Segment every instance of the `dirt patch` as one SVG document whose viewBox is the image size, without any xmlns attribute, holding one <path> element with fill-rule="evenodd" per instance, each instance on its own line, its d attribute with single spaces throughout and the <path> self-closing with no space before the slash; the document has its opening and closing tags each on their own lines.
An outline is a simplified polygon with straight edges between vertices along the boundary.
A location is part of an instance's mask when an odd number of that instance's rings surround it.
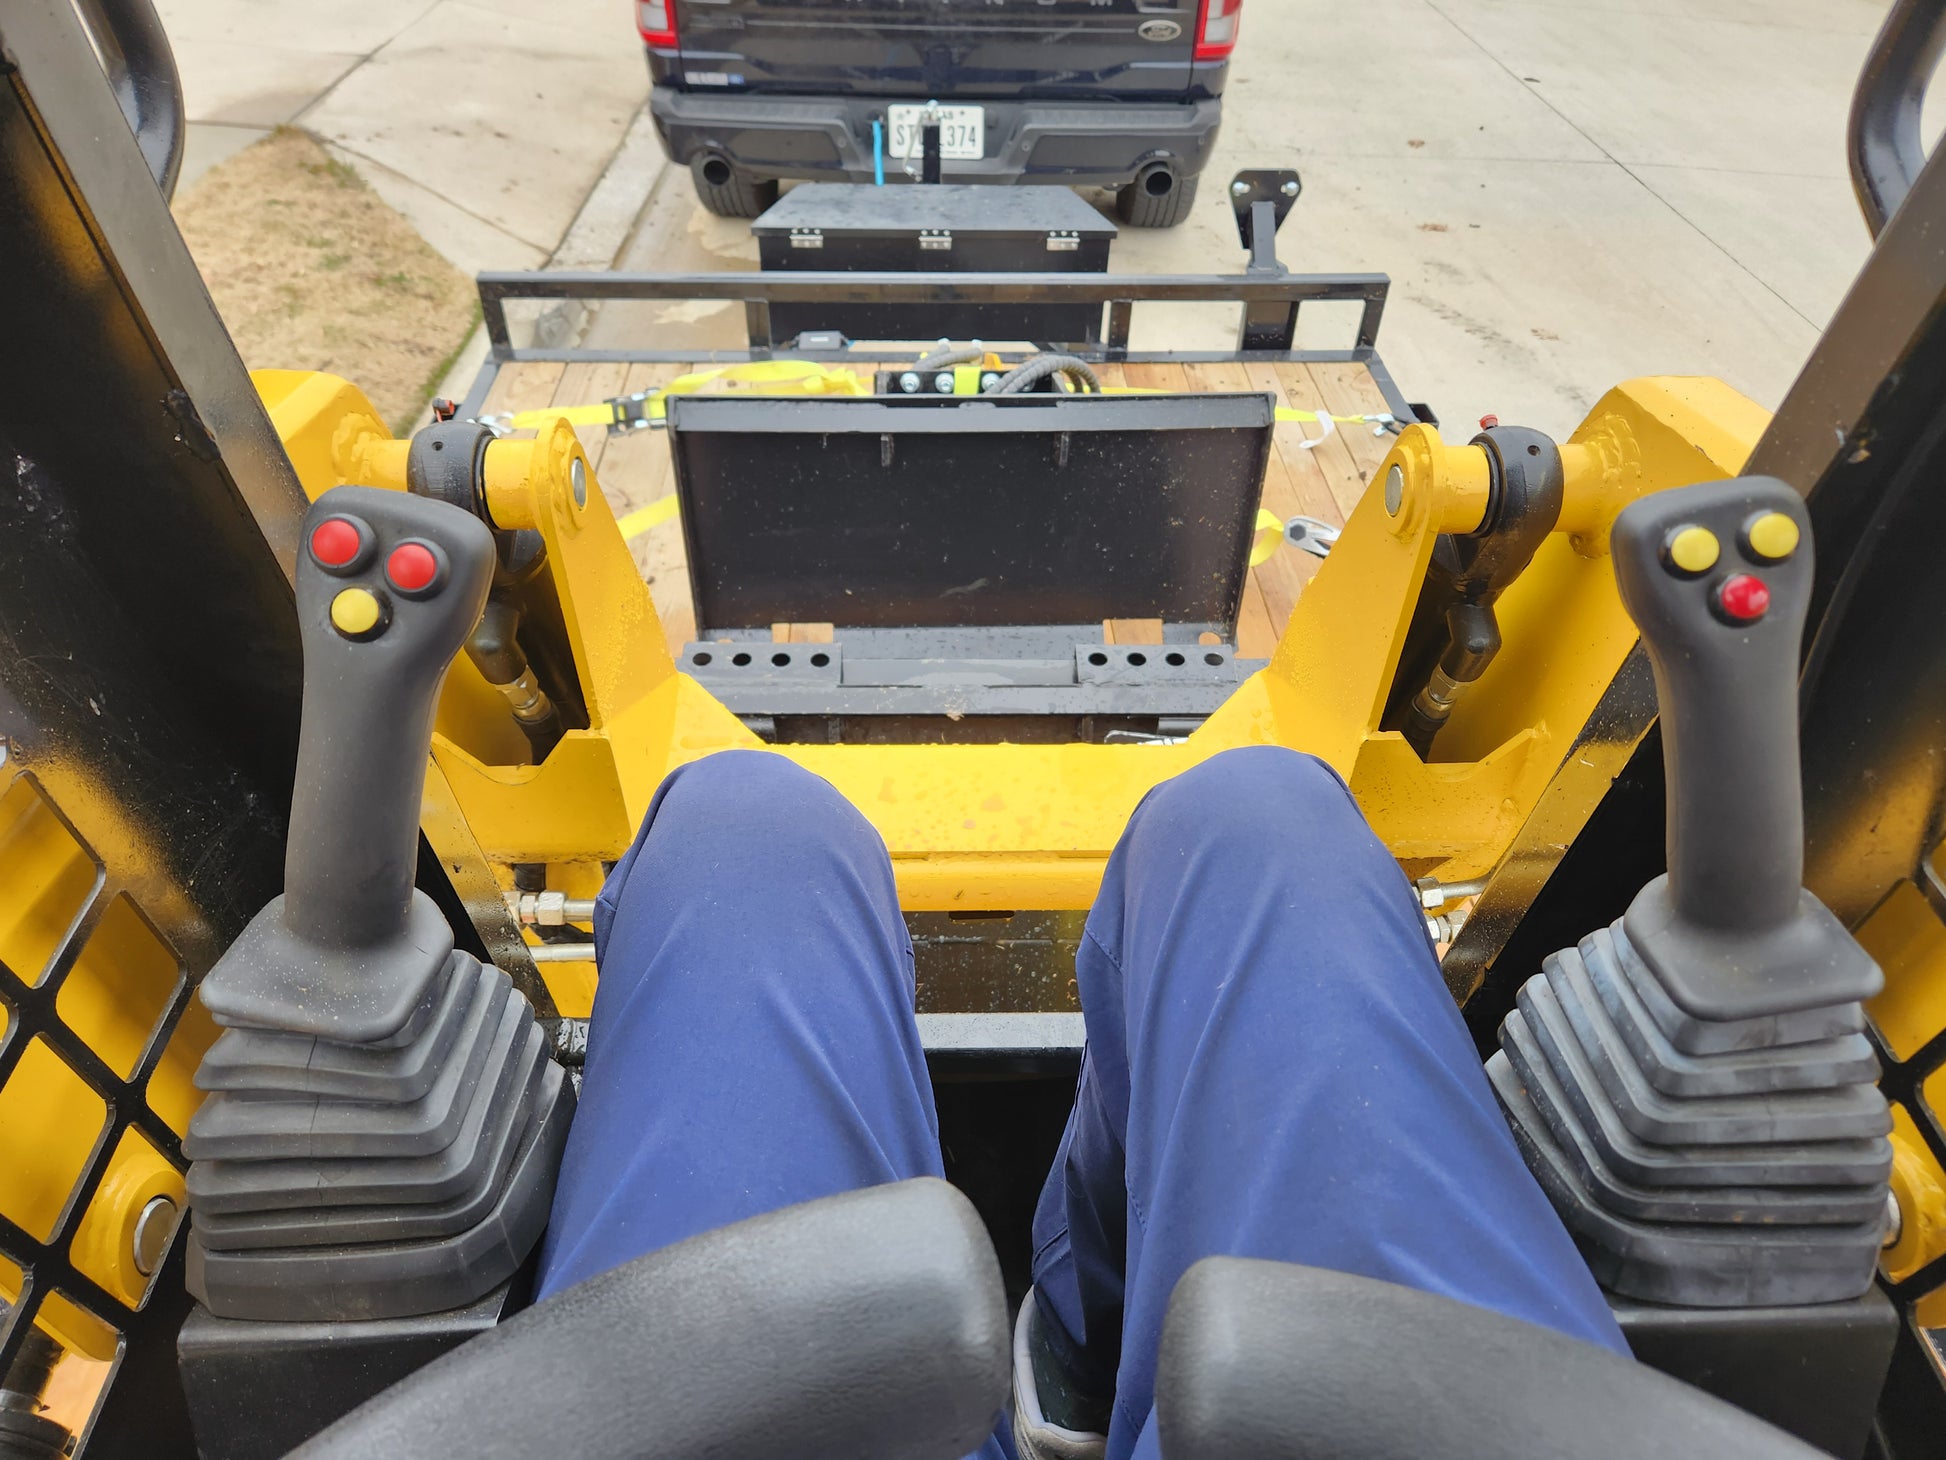
<svg viewBox="0 0 1946 1460">
<path fill-rule="evenodd" d="M 479 316 L 473 286 L 350 168 L 332 158 L 312 136 L 286 127 L 214 167 L 174 201 L 177 220 L 245 363 L 252 368 L 316 369 L 341 374 L 358 385 L 397 433 L 412 428 Z"/>
</svg>

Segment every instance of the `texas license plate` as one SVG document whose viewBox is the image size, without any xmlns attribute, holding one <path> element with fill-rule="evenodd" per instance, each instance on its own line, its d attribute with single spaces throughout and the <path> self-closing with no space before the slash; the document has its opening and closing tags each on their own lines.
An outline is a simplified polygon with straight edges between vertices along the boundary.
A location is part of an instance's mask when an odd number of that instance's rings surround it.
<svg viewBox="0 0 1946 1460">
<path fill-rule="evenodd" d="M 939 108 L 941 157 L 947 160 L 980 160 L 984 155 L 984 108 L 977 106 L 944 106 Z M 889 156 L 895 160 L 918 159 L 923 156 L 922 120 L 927 108 L 915 105 L 895 105 L 888 108 L 889 136 L 887 140 Z"/>
</svg>

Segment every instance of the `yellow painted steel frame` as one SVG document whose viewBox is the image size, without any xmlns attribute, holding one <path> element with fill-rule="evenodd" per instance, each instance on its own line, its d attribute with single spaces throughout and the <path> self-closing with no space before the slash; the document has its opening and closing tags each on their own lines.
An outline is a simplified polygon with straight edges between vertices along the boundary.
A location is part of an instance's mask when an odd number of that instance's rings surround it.
<svg viewBox="0 0 1946 1460">
<path fill-rule="evenodd" d="M 1530 820 L 1636 640 L 1606 559 L 1608 528 L 1627 501 L 1651 491 L 1735 474 L 1768 420 L 1762 409 L 1714 379 L 1644 378 L 1612 389 L 1563 448 L 1567 495 L 1559 528 L 1499 604 L 1505 646 L 1485 676 L 1459 704 L 1429 764 L 1379 722 L 1436 536 L 1476 528 L 1487 506 L 1488 468 L 1481 448 L 1449 445 L 1423 424 L 1404 430 L 1290 616 L 1272 660 L 1181 744 L 810 745 L 773 748 L 833 783 L 885 837 L 906 910 L 1081 909 L 1093 900 L 1109 853 L 1139 799 L 1156 784 L 1229 747 L 1274 743 L 1316 755 L 1342 773 L 1382 840 L 1412 872 L 1462 880 L 1492 871 Z M 653 605 L 571 427 L 557 418 L 530 439 L 500 439 L 487 448 L 487 509 L 496 526 L 541 531 L 588 708 L 589 728 L 569 731 L 542 765 L 529 764 L 505 706 L 462 658 L 449 677 L 433 749 L 427 802 L 437 818 L 458 814 L 498 873 L 515 861 L 572 865 L 584 888 L 628 845 L 660 780 L 674 767 L 721 750 L 764 744 L 671 660 Z M 348 481 L 404 489 L 404 454 L 355 388 L 333 376 L 266 371 L 256 380 L 308 493 Z M 1570 839 L 1607 785 L 1607 773 L 1548 814 Z M 585 1010 L 586 990 L 566 991 L 547 973 L 565 1013 Z M 579 503 L 569 483 L 578 459 L 591 486 Z"/>
</svg>

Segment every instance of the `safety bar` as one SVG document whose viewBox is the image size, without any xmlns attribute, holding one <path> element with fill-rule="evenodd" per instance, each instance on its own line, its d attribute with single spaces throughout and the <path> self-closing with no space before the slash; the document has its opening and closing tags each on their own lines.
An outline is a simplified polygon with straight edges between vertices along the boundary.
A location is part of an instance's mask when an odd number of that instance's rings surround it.
<svg viewBox="0 0 1946 1460">
<path fill-rule="evenodd" d="M 163 26 L 151 0 L 76 0 L 76 9 L 89 30 L 114 94 L 164 198 L 172 198 L 181 168 L 186 137 L 185 108 L 178 69 Z"/>
<path fill-rule="evenodd" d="M 1896 0 L 1868 55 L 1855 89 L 1848 125 L 1848 151 L 1855 192 L 1871 233 L 1876 238 L 1907 195 L 1927 159 L 1920 126 L 1924 97 L 1946 42 L 1946 0 Z"/>
<path fill-rule="evenodd" d="M 699 274 L 564 272 L 485 272 L 478 277 L 478 291 L 494 358 L 504 361 L 526 357 L 509 339 L 504 303 L 510 299 L 602 301 L 725 301 L 743 303 L 750 349 L 763 351 L 784 342 L 773 339 L 769 308 L 779 303 L 907 304 L 1100 304 L 1109 307 L 1104 346 L 1110 354 L 1127 352 L 1133 308 L 1137 302 L 1177 302 L 1299 306 L 1310 302 L 1357 301 L 1363 304 L 1356 345 L 1374 348 L 1390 285 L 1385 274 L 1142 275 L 1019 273 L 734 272 Z M 546 350 L 533 358 L 578 359 L 583 352 Z"/>
</svg>

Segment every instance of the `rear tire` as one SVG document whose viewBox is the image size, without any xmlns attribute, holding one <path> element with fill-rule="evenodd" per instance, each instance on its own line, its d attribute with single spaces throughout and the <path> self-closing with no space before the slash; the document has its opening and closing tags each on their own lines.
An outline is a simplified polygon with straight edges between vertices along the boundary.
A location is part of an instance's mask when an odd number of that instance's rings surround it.
<svg viewBox="0 0 1946 1460">
<path fill-rule="evenodd" d="M 1133 227 L 1150 228 L 1174 227 L 1188 217 L 1196 198 L 1197 178 L 1182 177 L 1164 168 L 1156 168 L 1146 172 L 1118 190 L 1116 196 L 1116 212 L 1121 220 Z"/>
<path fill-rule="evenodd" d="M 756 218 L 778 200 L 780 186 L 776 180 L 760 180 L 733 166 L 720 156 L 702 155 L 693 160 L 691 170 L 697 196 L 705 209 L 715 215 L 738 218 Z"/>
</svg>

